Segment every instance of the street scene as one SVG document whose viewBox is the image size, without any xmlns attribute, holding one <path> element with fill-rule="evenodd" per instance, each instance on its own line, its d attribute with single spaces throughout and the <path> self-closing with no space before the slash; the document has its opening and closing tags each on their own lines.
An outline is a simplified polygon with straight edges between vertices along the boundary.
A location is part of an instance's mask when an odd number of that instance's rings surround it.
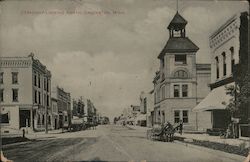
<svg viewBox="0 0 250 162">
<path fill-rule="evenodd" d="M 21 161 L 124 161 L 133 162 L 137 161 L 198 162 L 216 161 L 221 162 L 239 161 L 250 162 L 250 76 L 249 55 L 250 51 L 249 30 L 249 1 L 197 1 L 163 0 L 73 0 L 71 1 L 1 1 L 0 56 L 0 79 L 1 161 L 6 162 Z"/>
<path fill-rule="evenodd" d="M 192 162 L 195 161 L 206 162 L 210 161 L 227 162 L 243 161 L 244 158 L 240 156 L 232 156 L 231 154 L 227 153 L 204 149 L 200 147 L 189 147 L 179 143 L 164 143 L 147 140 L 144 130 L 133 130 L 126 127 L 114 125 L 110 125 L 108 126 L 98 126 L 97 130 L 90 130 L 71 133 L 59 134 L 51 134 L 47 136 L 40 136 L 40 140 L 36 140 L 32 142 L 26 142 L 21 144 L 4 147 L 5 153 L 7 157 L 11 157 L 13 161 L 100 161 L 132 161 L 130 160 L 139 161 L 143 160 L 152 161 L 188 161 Z M 178 157 L 178 160 L 175 158 Z"/>
</svg>

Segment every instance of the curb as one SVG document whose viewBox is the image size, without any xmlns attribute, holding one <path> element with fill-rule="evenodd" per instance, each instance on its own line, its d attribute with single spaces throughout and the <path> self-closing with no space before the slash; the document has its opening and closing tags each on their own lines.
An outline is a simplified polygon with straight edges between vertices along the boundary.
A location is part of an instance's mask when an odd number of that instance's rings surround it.
<svg viewBox="0 0 250 162">
<path fill-rule="evenodd" d="M 210 148 L 199 146 L 192 144 L 187 143 L 180 141 L 175 140 L 174 143 L 186 146 L 187 147 L 189 147 L 200 150 L 210 153 L 215 154 L 219 156 L 222 156 L 223 154 L 227 155 L 223 157 L 236 161 L 242 161 L 247 157 L 239 155 L 225 152 L 220 150 L 215 150 Z"/>
</svg>

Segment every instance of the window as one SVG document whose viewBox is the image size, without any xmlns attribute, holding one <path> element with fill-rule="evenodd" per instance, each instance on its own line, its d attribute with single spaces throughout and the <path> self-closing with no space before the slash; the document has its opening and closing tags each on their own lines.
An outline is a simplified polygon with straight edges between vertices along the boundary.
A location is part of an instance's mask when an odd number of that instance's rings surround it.
<svg viewBox="0 0 250 162">
<path fill-rule="evenodd" d="M 45 122 L 45 117 L 46 116 L 42 115 L 42 123 L 44 126 Z"/>
<path fill-rule="evenodd" d="M 37 117 L 38 119 L 37 120 L 38 124 L 41 124 L 41 121 L 39 113 Z"/>
<path fill-rule="evenodd" d="M 187 110 L 183 110 L 182 116 L 183 118 L 183 123 L 188 123 L 188 111 Z"/>
<path fill-rule="evenodd" d="M 37 90 L 35 90 L 34 94 L 34 98 L 36 104 L 37 102 Z"/>
<path fill-rule="evenodd" d="M 175 55 L 175 63 L 178 64 L 186 64 L 187 63 L 186 59 L 186 55 Z"/>
<path fill-rule="evenodd" d="M 188 119 L 189 121 L 188 116 L 188 110 L 175 110 L 174 113 L 174 122 L 177 123 L 178 123 L 182 120 L 183 123 L 188 123 Z"/>
<path fill-rule="evenodd" d="M 9 124 L 9 119 L 10 121 L 9 116 L 9 112 L 4 113 L 2 112 L 0 116 L 1 116 L 0 120 L 1 118 L 1 123 L 8 124 Z"/>
<path fill-rule="evenodd" d="M 49 106 L 49 96 L 47 94 L 47 106 Z"/>
<path fill-rule="evenodd" d="M 40 74 L 38 74 L 38 85 L 39 89 L 41 86 L 41 81 Z"/>
<path fill-rule="evenodd" d="M 0 102 L 3 102 L 4 100 L 4 90 L 2 89 L 0 89 Z"/>
<path fill-rule="evenodd" d="M 34 78 L 34 86 L 37 86 L 37 75 L 35 73 Z"/>
<path fill-rule="evenodd" d="M 47 90 L 47 86 L 46 88 L 47 84 L 47 78 L 44 78 L 44 90 Z"/>
<path fill-rule="evenodd" d="M 12 84 L 17 84 L 18 82 L 18 73 L 16 72 L 12 72 Z"/>
<path fill-rule="evenodd" d="M 13 102 L 18 102 L 18 89 L 12 89 L 12 92 Z"/>
<path fill-rule="evenodd" d="M 175 72 L 174 75 L 175 78 L 188 78 L 188 75 L 186 71 L 182 70 L 179 70 Z"/>
<path fill-rule="evenodd" d="M 65 122 L 69 121 L 68 120 L 68 116 L 65 116 Z"/>
<path fill-rule="evenodd" d="M 175 110 L 174 113 L 174 121 L 175 123 L 179 123 L 180 119 L 180 111 L 179 110 Z"/>
<path fill-rule="evenodd" d="M 234 68 L 235 64 L 234 53 L 234 48 L 232 47 L 230 48 L 231 54 L 231 73 L 233 73 Z"/>
<path fill-rule="evenodd" d="M 46 94 L 44 94 L 44 107 L 47 103 L 46 98 L 47 100 Z"/>
<path fill-rule="evenodd" d="M 179 97 L 180 87 L 179 85 L 174 85 L 174 97 Z"/>
<path fill-rule="evenodd" d="M 3 72 L 1 72 L 0 75 L 0 84 L 3 84 Z"/>
<path fill-rule="evenodd" d="M 41 104 L 41 92 L 38 92 L 38 103 Z"/>
<path fill-rule="evenodd" d="M 223 61 L 223 75 L 226 76 L 226 56 L 225 52 L 222 53 Z"/>
<path fill-rule="evenodd" d="M 157 102 L 156 99 L 156 93 L 154 91 L 154 98 L 155 104 Z"/>
<path fill-rule="evenodd" d="M 219 76 L 219 61 L 218 57 L 215 57 L 216 65 L 216 77 L 218 80 Z"/>
<path fill-rule="evenodd" d="M 47 92 L 49 92 L 49 79 L 47 79 Z"/>
<path fill-rule="evenodd" d="M 165 99 L 165 85 L 161 87 L 162 91 L 162 100 Z"/>
<path fill-rule="evenodd" d="M 182 87 L 182 97 L 188 97 L 188 85 L 187 84 L 183 84 Z"/>
</svg>

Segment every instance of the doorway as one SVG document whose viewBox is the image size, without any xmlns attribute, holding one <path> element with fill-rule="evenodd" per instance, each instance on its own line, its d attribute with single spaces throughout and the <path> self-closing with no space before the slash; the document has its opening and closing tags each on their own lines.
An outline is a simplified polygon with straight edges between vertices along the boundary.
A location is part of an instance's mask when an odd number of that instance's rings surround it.
<svg viewBox="0 0 250 162">
<path fill-rule="evenodd" d="M 20 129 L 22 127 L 26 127 L 26 123 L 29 128 L 30 126 L 30 110 L 19 110 L 19 115 L 20 125 Z"/>
</svg>

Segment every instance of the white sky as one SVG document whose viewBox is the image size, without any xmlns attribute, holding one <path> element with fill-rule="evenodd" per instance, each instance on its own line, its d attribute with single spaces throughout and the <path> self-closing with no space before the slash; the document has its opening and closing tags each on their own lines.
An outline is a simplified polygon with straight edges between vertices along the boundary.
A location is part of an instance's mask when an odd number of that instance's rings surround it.
<svg viewBox="0 0 250 162">
<path fill-rule="evenodd" d="M 176 0 L 80 0 L 37 1 L 6 1 L 0 2 L 1 6 L 0 15 L 1 22 L 0 39 L 0 56 L 27 56 L 30 52 L 34 52 L 36 57 L 51 70 L 53 85 L 58 85 L 70 92 L 72 97 L 77 97 L 82 96 L 92 99 L 99 112 L 110 117 L 118 116 L 124 108 L 132 104 L 139 104 L 139 95 L 141 91 L 150 91 L 153 87 L 152 80 L 156 71 L 159 67 L 158 55 L 164 46 L 168 38 L 167 26 L 176 12 Z M 244 1 L 189 1 L 179 0 L 179 12 L 188 22 L 186 29 L 187 35 L 200 49 L 197 53 L 197 63 L 209 63 L 209 52 L 208 36 L 229 18 L 239 11 L 248 11 L 248 3 Z M 73 15 L 66 12 L 78 11 Z M 120 12 L 114 15 L 113 11 Z"/>
</svg>

